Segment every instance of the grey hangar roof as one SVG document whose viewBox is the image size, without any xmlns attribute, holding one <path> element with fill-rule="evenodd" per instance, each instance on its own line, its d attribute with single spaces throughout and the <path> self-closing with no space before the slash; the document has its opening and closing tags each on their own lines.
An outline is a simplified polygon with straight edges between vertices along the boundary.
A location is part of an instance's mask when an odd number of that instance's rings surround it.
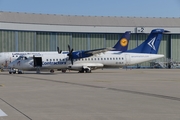
<svg viewBox="0 0 180 120">
<path fill-rule="evenodd" d="M 167 28 L 176 33 L 180 33 L 180 18 L 155 18 L 147 17 L 119 17 L 113 16 L 115 17 L 107 16 L 78 16 L 66 15 L 46 14 L 22 13 L 14 12 L 2 12 L 1 10 L 0 15 L 0 29 L 19 30 L 32 30 L 43 31 L 47 30 L 51 31 L 74 32 L 84 32 L 82 31 L 89 32 L 111 32 L 109 33 L 116 32 L 123 32 L 127 29 L 128 30 L 129 29 L 133 32 L 135 32 L 135 29 L 139 27 L 144 27 L 145 29 L 145 33 L 147 29 L 147 33 L 148 32 L 155 28 Z"/>
</svg>

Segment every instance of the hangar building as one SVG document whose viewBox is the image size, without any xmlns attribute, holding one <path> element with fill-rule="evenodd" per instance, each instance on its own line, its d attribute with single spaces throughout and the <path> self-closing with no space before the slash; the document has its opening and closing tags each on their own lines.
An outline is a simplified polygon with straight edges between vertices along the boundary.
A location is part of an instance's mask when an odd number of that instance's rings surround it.
<svg viewBox="0 0 180 120">
<path fill-rule="evenodd" d="M 13 12 L 4 12 L 0 11 L 0 52 L 23 51 L 56 51 L 56 47 L 59 46 L 63 50 L 68 50 L 67 45 L 69 44 L 75 50 L 84 50 L 100 48 L 107 47 L 112 47 L 117 41 L 125 31 L 131 31 L 131 38 L 128 49 L 134 48 L 145 40 L 152 29 L 158 28 L 162 28 L 170 31 L 170 33 L 163 35 L 163 39 L 160 46 L 158 53 L 163 54 L 168 58 L 172 59 L 175 61 L 180 61 L 180 46 L 180 18 L 159 18 L 137 17 L 122 17 L 98 16 L 79 16 L 48 14 L 21 13 Z"/>
</svg>

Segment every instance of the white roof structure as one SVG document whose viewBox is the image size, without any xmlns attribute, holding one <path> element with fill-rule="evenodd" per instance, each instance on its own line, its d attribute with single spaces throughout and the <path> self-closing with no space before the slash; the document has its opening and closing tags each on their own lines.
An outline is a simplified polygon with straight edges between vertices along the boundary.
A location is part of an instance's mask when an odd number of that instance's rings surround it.
<svg viewBox="0 0 180 120">
<path fill-rule="evenodd" d="M 10 29 L 15 30 L 17 27 L 17 30 L 21 28 L 22 26 L 22 30 L 27 30 L 28 27 L 30 31 L 31 30 L 35 30 L 35 29 L 39 30 L 48 29 L 44 26 L 43 28 L 36 26 L 27 26 L 28 25 L 48 25 L 54 26 L 54 28 L 49 27 L 47 28 L 51 31 L 64 31 L 61 29 L 55 27 L 59 26 L 64 26 L 63 28 L 65 32 L 71 31 L 74 32 L 74 30 L 78 30 L 80 30 L 76 32 L 84 32 L 82 31 L 89 32 L 95 30 L 95 32 L 104 32 L 108 32 L 107 30 L 99 29 L 92 29 L 87 28 L 88 27 L 104 27 L 104 29 L 108 28 L 110 33 L 111 32 L 116 32 L 116 30 L 112 30 L 112 29 L 121 27 L 124 32 L 125 28 L 130 27 L 128 28 L 132 30 L 132 33 L 136 27 L 150 27 L 150 32 L 152 28 L 160 27 L 163 28 L 176 28 L 175 32 L 179 32 L 180 24 L 180 18 L 164 18 L 136 17 L 124 17 L 96 16 L 75 16 L 65 15 L 45 14 L 24 13 L 12 12 L 2 12 L 1 10 L 0 15 L 0 29 Z M 67 28 L 69 26 L 79 26 L 79 28 L 77 29 L 76 27 L 71 29 Z M 23 29 L 22 24 L 26 24 L 26 25 L 26 29 Z M 12 27 L 11 27 L 6 24 L 10 22 Z M 18 25 L 21 24 L 21 26 L 12 26 L 14 25 Z M 82 28 L 81 26 L 85 26 L 87 27 L 86 28 Z M 146 31 L 149 32 L 149 30 Z M 35 27 L 37 28 L 32 28 Z"/>
</svg>

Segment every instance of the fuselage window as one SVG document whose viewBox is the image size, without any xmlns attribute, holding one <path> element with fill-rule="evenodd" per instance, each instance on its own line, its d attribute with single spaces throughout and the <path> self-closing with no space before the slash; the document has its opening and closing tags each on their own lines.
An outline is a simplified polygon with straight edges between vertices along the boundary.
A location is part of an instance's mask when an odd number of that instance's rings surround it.
<svg viewBox="0 0 180 120">
<path fill-rule="evenodd" d="M 109 59 L 112 60 L 112 58 Z"/>
<path fill-rule="evenodd" d="M 103 60 L 103 58 L 100 59 Z"/>
<path fill-rule="evenodd" d="M 13 56 L 14 58 L 14 55 Z"/>
<path fill-rule="evenodd" d="M 106 60 L 106 58 L 103 59 Z"/>
<path fill-rule="evenodd" d="M 109 60 L 109 58 L 106 59 Z"/>
<path fill-rule="evenodd" d="M 123 58 L 122 59 L 123 61 Z"/>
<path fill-rule="evenodd" d="M 55 59 L 52 60 L 55 61 Z"/>
<path fill-rule="evenodd" d="M 120 57 L 119 60 L 121 60 Z"/>
<path fill-rule="evenodd" d="M 115 59 L 118 60 L 118 58 Z"/>
<path fill-rule="evenodd" d="M 52 59 L 49 60 L 52 61 Z"/>
<path fill-rule="evenodd" d="M 99 58 L 98 59 L 99 61 Z"/>
<path fill-rule="evenodd" d="M 85 57 L 85 62 L 87 60 Z"/>
<path fill-rule="evenodd" d="M 90 59 L 93 60 L 93 58 Z"/>
<path fill-rule="evenodd" d="M 61 61 L 61 59 L 58 60 Z"/>
<path fill-rule="evenodd" d="M 55 60 L 58 61 L 58 59 Z"/>
<path fill-rule="evenodd" d="M 112 59 L 115 60 L 115 58 Z"/>
<path fill-rule="evenodd" d="M 93 59 L 96 60 L 96 58 Z"/>
<path fill-rule="evenodd" d="M 90 58 L 87 59 L 90 60 Z"/>
<path fill-rule="evenodd" d="M 45 60 L 48 61 L 48 59 Z"/>
</svg>

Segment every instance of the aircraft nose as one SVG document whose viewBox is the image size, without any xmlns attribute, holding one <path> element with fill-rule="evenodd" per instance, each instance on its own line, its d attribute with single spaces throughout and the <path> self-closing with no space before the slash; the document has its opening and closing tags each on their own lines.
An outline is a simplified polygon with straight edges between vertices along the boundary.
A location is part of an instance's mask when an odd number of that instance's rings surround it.
<svg viewBox="0 0 180 120">
<path fill-rule="evenodd" d="M 8 66 L 9 68 L 13 68 L 14 67 L 14 63 L 12 62 L 8 64 Z"/>
</svg>

